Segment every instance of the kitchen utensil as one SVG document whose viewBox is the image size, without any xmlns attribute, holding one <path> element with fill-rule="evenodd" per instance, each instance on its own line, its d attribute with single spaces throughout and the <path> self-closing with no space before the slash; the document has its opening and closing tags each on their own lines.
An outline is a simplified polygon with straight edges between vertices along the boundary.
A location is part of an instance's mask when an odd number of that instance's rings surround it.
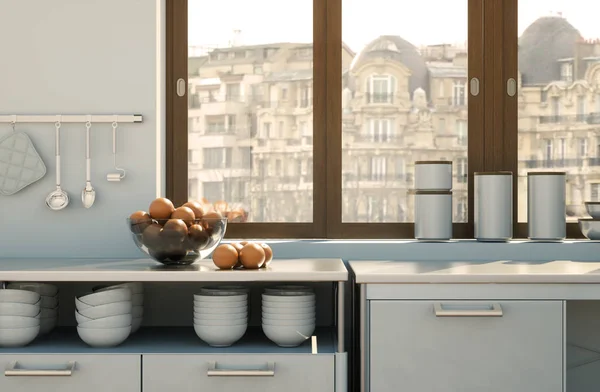
<svg viewBox="0 0 600 392">
<path fill-rule="evenodd" d="M 445 190 L 447 191 L 452 189 L 452 161 L 415 161 L 415 189 L 420 190 Z"/>
<path fill-rule="evenodd" d="M 221 325 L 217 326 L 211 325 L 202 325 L 194 324 L 194 330 L 199 338 L 211 346 L 216 347 L 228 347 L 243 337 L 247 329 L 247 323 L 237 325 Z"/>
<path fill-rule="evenodd" d="M 56 190 L 50 192 L 46 199 L 46 203 L 49 208 L 56 211 L 61 210 L 68 206 L 69 202 L 69 198 L 68 193 L 61 189 L 60 166 L 61 162 L 60 157 L 60 132 L 61 124 L 59 120 L 55 124 L 55 144 L 56 166 Z"/>
<path fill-rule="evenodd" d="M 16 303 L 35 304 L 40 303 L 41 298 L 40 294 L 31 291 L 14 289 L 2 289 L 0 292 L 0 303 L 5 302 L 12 303 Z"/>
<path fill-rule="evenodd" d="M 112 123 L 112 143 L 113 159 L 114 167 L 119 173 L 109 173 L 107 176 L 107 181 L 114 182 L 118 182 L 124 179 L 126 175 L 126 171 L 124 169 L 117 167 L 116 144 L 116 133 L 118 126 L 117 120 Z"/>
<path fill-rule="evenodd" d="M 513 234 L 513 208 L 512 204 L 513 198 L 513 177 L 512 172 L 504 171 L 497 172 L 476 172 L 474 180 L 474 191 L 475 195 L 474 212 L 474 224 L 475 238 L 479 241 L 507 241 L 511 239 Z"/>
<path fill-rule="evenodd" d="M 0 347 L 19 347 L 24 346 L 30 343 L 37 337 L 40 330 L 40 326 L 38 324 L 37 326 L 21 328 L 6 328 L 4 329 L 0 328 Z"/>
<path fill-rule="evenodd" d="M 585 237 L 591 240 L 600 240 L 600 220 L 590 219 L 579 219 L 579 227 Z"/>
<path fill-rule="evenodd" d="M 44 177 L 46 173 L 46 167 L 27 134 L 15 131 L 16 117 L 12 123 L 13 132 L 0 139 L 0 171 L 0 195 L 8 196 L 16 193 L 33 183 Z"/>
<path fill-rule="evenodd" d="M 130 325 L 126 327 L 116 328 L 85 328 L 77 327 L 78 334 L 82 341 L 93 347 L 114 347 L 119 345 L 127 339 L 131 332 L 132 328 Z"/>
<path fill-rule="evenodd" d="M 562 241 L 566 236 L 566 172 L 529 172 L 527 179 L 527 187 L 528 235 L 531 240 L 550 241 Z"/>
<path fill-rule="evenodd" d="M 85 187 L 82 191 L 81 198 L 83 204 L 85 208 L 90 208 L 94 204 L 96 193 L 91 183 L 91 168 L 90 145 L 90 134 L 91 122 L 88 120 L 86 123 L 86 183 Z"/>
<path fill-rule="evenodd" d="M 585 202 L 586 209 L 589 215 L 594 219 L 600 219 L 600 202 Z"/>
<path fill-rule="evenodd" d="M 415 196 L 415 217 L 414 230 L 415 238 L 421 240 L 450 240 L 452 237 L 452 191 L 418 190 L 413 192 Z"/>
</svg>

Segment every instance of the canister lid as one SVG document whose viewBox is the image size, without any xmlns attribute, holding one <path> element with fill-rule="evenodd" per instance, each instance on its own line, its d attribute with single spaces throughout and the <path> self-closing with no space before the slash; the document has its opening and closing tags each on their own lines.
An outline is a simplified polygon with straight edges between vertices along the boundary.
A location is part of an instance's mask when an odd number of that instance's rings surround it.
<svg viewBox="0 0 600 392">
<path fill-rule="evenodd" d="M 584 202 L 584 205 L 600 205 L 600 201 L 587 201 L 589 202 Z"/>
<path fill-rule="evenodd" d="M 566 175 L 566 172 L 559 172 L 553 171 L 549 171 L 547 172 L 528 172 L 527 175 Z"/>
<path fill-rule="evenodd" d="M 447 164 L 451 165 L 453 163 L 450 161 L 415 161 L 414 163 L 415 165 L 426 164 Z"/>
<path fill-rule="evenodd" d="M 422 195 L 451 195 L 453 191 L 447 190 L 418 190 L 412 189 L 414 190 L 409 190 L 409 194 Z"/>
<path fill-rule="evenodd" d="M 483 175 L 487 176 L 488 175 L 510 175 L 514 174 L 510 171 L 492 171 L 488 172 L 475 172 L 474 175 L 476 176 Z"/>
</svg>

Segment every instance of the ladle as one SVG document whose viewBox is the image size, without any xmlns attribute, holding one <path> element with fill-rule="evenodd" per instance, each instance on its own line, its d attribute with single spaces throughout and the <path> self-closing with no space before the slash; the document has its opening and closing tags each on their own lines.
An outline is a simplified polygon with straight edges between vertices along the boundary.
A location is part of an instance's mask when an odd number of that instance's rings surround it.
<svg viewBox="0 0 600 392">
<path fill-rule="evenodd" d="M 55 134 L 56 141 L 55 139 L 56 171 L 56 189 L 49 194 L 46 199 L 46 203 L 49 208 L 53 210 L 61 210 L 65 208 L 69 203 L 69 197 L 67 193 L 61 189 L 60 167 L 61 163 L 60 156 L 60 132 L 61 124 L 59 120 L 55 124 L 56 131 Z"/>
<path fill-rule="evenodd" d="M 96 194 L 94 189 L 91 183 L 91 168 L 90 145 L 90 134 L 91 122 L 88 120 L 86 123 L 86 183 L 85 187 L 82 191 L 81 196 L 82 202 L 85 208 L 90 208 L 94 203 Z"/>
<path fill-rule="evenodd" d="M 114 182 L 118 182 L 122 180 L 126 177 L 126 171 L 123 169 L 117 166 L 116 149 L 116 133 L 118 126 L 116 119 L 112 124 L 112 134 L 113 144 L 112 142 L 113 160 L 114 166 L 117 173 L 111 173 L 107 174 L 107 181 Z"/>
</svg>

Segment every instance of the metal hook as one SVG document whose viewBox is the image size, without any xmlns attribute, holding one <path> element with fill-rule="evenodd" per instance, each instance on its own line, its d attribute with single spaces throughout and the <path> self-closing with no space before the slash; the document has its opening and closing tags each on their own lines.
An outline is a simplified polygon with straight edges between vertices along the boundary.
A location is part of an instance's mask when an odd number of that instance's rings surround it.
<svg viewBox="0 0 600 392">
<path fill-rule="evenodd" d="M 11 121 L 12 131 L 15 132 L 15 129 L 17 121 L 17 115 L 13 115 L 13 120 Z"/>
</svg>

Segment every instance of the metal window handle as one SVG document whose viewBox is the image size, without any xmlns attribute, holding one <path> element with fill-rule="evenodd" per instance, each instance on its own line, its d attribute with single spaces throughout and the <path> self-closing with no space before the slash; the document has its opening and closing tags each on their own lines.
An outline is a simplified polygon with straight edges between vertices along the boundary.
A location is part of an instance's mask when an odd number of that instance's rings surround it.
<svg viewBox="0 0 600 392">
<path fill-rule="evenodd" d="M 515 96 L 517 91 L 517 84 L 515 79 L 513 78 L 509 78 L 507 81 L 507 95 L 511 97 Z"/>
<path fill-rule="evenodd" d="M 479 95 L 480 88 L 480 83 L 479 79 L 474 77 L 475 78 L 471 78 L 470 83 L 470 92 L 472 96 L 476 96 Z"/>
<path fill-rule="evenodd" d="M 186 81 L 183 79 L 181 78 L 177 80 L 176 88 L 177 92 L 177 94 L 179 97 L 183 97 L 185 95 L 186 91 Z"/>
<path fill-rule="evenodd" d="M 207 376 L 211 377 L 215 376 L 224 377 L 273 377 L 275 374 L 275 362 L 267 362 L 267 369 L 262 370 L 256 369 L 245 370 L 231 369 L 217 369 L 217 364 L 214 360 L 208 363 Z"/>
<path fill-rule="evenodd" d="M 75 368 L 76 361 L 68 362 L 65 369 L 24 369 L 18 367 L 18 362 L 14 360 L 7 368 L 4 373 L 5 376 L 17 376 L 30 377 L 35 376 L 35 377 L 58 376 L 71 376 Z"/>
<path fill-rule="evenodd" d="M 491 304 L 487 309 L 445 309 L 441 303 L 434 303 L 434 312 L 436 317 L 503 317 L 503 311 L 499 303 L 495 303 Z"/>
</svg>

